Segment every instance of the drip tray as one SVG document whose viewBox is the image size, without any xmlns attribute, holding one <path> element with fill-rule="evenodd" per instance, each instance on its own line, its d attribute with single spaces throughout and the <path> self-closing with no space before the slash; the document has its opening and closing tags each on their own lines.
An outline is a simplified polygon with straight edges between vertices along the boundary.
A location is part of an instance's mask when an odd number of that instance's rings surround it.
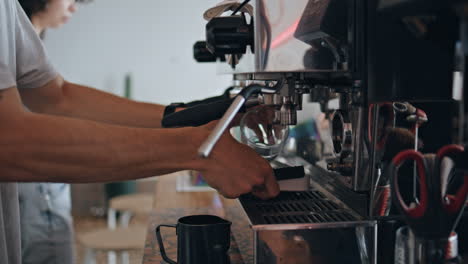
<svg viewBox="0 0 468 264">
<path fill-rule="evenodd" d="M 242 205 L 253 225 L 293 224 L 320 223 L 349 222 L 360 221 L 359 217 L 353 212 L 342 205 L 335 202 L 328 198 L 320 192 L 315 189 L 310 191 L 292 192 L 281 192 L 280 195 L 273 199 L 265 201 L 258 198 L 250 194 L 242 196 L 239 199 Z"/>
</svg>

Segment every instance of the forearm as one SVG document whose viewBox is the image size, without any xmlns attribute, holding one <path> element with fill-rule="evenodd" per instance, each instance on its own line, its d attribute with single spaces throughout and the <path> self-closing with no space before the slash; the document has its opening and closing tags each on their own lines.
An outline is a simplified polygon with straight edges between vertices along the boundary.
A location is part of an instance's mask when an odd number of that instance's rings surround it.
<svg viewBox="0 0 468 264">
<path fill-rule="evenodd" d="M 208 135 L 210 126 L 172 129 L 143 128 L 114 125 L 82 119 L 59 116 L 54 112 L 43 111 L 47 115 L 28 112 L 23 107 L 16 86 L 0 91 L 0 181 L 15 182 L 109 182 L 153 176 L 186 169 L 200 171 L 207 182 L 227 197 L 235 197 L 252 191 L 255 186 L 264 186 L 255 190 L 253 193 L 264 199 L 276 196 L 279 190 L 269 163 L 247 146 L 240 144 L 227 133 L 223 134 L 210 154 L 208 158 L 199 158 L 196 151 Z M 31 91 L 35 89 L 25 89 L 22 98 L 31 109 L 37 112 L 48 108 L 40 108 L 48 104 L 34 104 L 34 98 L 47 90 Z M 62 104 L 59 99 L 55 104 Z"/>
<path fill-rule="evenodd" d="M 30 89 L 26 91 L 22 91 L 23 100 L 32 111 L 40 113 L 78 118 L 119 125 L 132 127 L 153 128 L 160 128 L 164 107 L 162 105 L 138 102 L 130 100 L 91 88 L 67 82 L 59 77 L 50 83 L 45 87 L 39 88 L 39 90 Z"/>
<path fill-rule="evenodd" d="M 204 131 L 198 128 L 170 129 L 158 129 L 132 128 L 111 125 L 90 121 L 30 113 L 26 113 L 8 123 L 0 126 L 2 132 L 0 158 L 0 166 L 3 170 L 0 174 L 0 181 L 78 182 L 96 182 L 115 181 L 153 176 L 188 169 L 201 169 L 204 161 L 196 156 L 196 150 L 206 135 Z"/>
</svg>

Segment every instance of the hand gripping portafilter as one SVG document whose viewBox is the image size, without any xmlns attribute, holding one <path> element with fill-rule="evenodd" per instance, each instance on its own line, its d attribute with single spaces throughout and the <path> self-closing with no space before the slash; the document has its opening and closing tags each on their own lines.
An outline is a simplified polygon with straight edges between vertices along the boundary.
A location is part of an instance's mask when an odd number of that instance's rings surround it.
<svg viewBox="0 0 468 264">
<path fill-rule="evenodd" d="M 255 93 L 259 93 L 262 89 L 266 89 L 272 91 L 276 91 L 277 87 L 281 87 L 281 82 L 279 81 L 274 87 L 270 87 L 262 86 L 257 84 L 253 84 L 246 87 L 235 97 L 232 103 L 227 110 L 223 116 L 217 124 L 211 133 L 198 150 L 198 154 L 204 158 L 208 158 L 212 150 L 221 136 L 227 128 L 241 108 L 250 96 Z"/>
</svg>

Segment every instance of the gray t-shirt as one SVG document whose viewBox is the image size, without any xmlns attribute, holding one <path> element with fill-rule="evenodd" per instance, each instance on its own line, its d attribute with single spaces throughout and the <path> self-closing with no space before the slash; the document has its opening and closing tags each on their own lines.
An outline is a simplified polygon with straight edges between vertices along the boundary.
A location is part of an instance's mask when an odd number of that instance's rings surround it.
<svg viewBox="0 0 468 264">
<path fill-rule="evenodd" d="M 27 17 L 19 4 L 16 0 L 0 0 L 0 90 L 13 87 L 20 89 L 37 88 L 42 86 L 57 76 L 56 72 L 47 59 L 44 48 Z M 17 187 L 16 183 L 0 183 L 0 264 L 21 264 L 19 216 Z"/>
</svg>

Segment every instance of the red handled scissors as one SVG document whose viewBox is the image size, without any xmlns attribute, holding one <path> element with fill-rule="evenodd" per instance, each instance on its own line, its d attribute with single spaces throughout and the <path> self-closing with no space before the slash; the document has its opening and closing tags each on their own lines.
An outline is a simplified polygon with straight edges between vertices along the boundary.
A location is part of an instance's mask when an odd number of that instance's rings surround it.
<svg viewBox="0 0 468 264">
<path fill-rule="evenodd" d="M 448 145 L 440 149 L 436 155 L 432 154 L 428 154 L 424 155 L 414 150 L 406 150 L 401 152 L 394 157 L 392 161 L 391 170 L 392 179 L 391 181 L 393 197 L 397 207 L 405 215 L 406 219 L 416 236 L 429 239 L 448 238 L 465 206 L 468 192 L 468 172 L 463 172 L 463 180 L 455 194 L 446 194 L 446 190 L 442 188 L 444 179 L 448 177 L 445 170 L 441 173 L 442 166 L 441 165 L 444 158 L 452 158 L 464 152 L 464 147 L 457 145 Z M 409 206 L 404 200 L 399 186 L 400 168 L 405 161 L 415 161 L 417 168 L 419 184 L 419 200 Z"/>
</svg>

